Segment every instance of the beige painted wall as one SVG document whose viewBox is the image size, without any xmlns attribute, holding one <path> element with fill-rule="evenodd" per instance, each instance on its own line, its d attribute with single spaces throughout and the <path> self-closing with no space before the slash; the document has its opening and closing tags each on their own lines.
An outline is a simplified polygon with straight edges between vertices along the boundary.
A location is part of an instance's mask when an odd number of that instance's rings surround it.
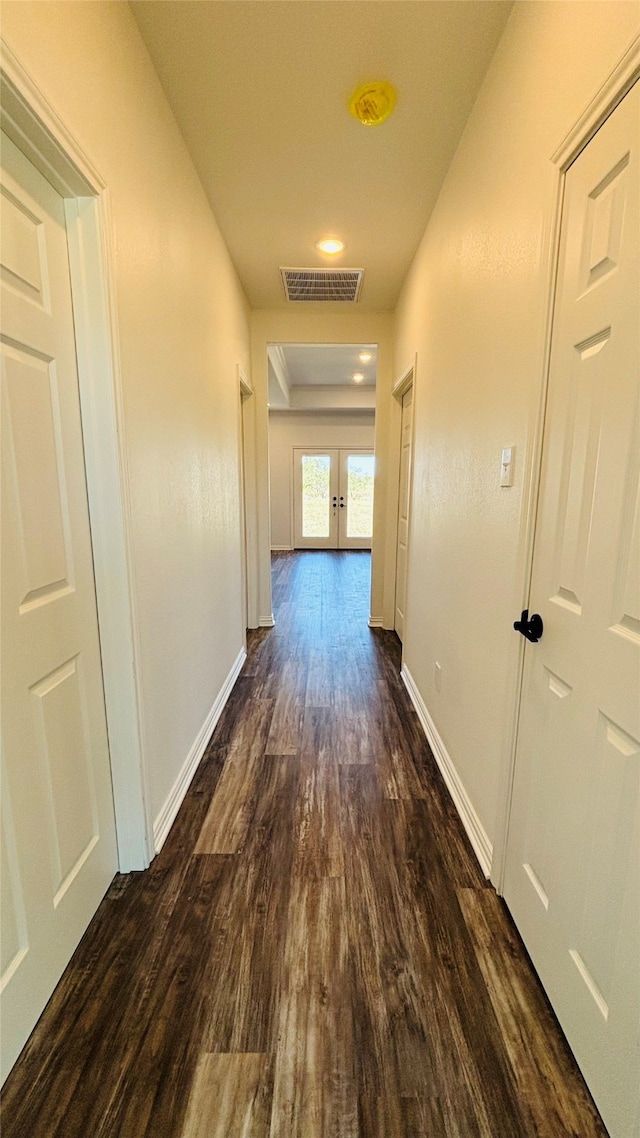
<svg viewBox="0 0 640 1138">
<path fill-rule="evenodd" d="M 340 412 L 332 414 L 327 412 L 303 413 L 283 411 L 269 413 L 269 453 L 271 542 L 272 548 L 293 548 L 292 520 L 293 500 L 293 447 L 323 448 L 374 448 L 374 412 Z"/>
<path fill-rule="evenodd" d="M 3 35 L 18 58 L 97 167 L 109 187 L 113 225 L 125 427 L 134 539 L 133 559 L 144 753 L 152 819 L 156 820 L 243 644 L 239 534 L 237 364 L 248 370 L 248 320 L 246 303 L 216 224 L 127 4 L 3 2 Z"/>
<path fill-rule="evenodd" d="M 378 359 L 375 429 L 376 477 L 372 558 L 371 618 L 382 623 L 383 598 L 385 587 L 385 535 L 387 495 L 389 421 L 392 383 L 393 319 L 391 313 L 324 313 L 257 310 L 251 314 L 251 366 L 255 395 L 255 413 L 256 467 L 251 492 L 255 494 L 255 511 L 258 523 L 255 538 L 255 555 L 256 577 L 250 593 L 250 610 L 254 602 L 259 622 L 267 623 L 271 620 L 270 517 L 268 474 L 269 464 L 267 390 L 267 345 L 281 343 L 377 343 Z"/>
<path fill-rule="evenodd" d="M 520 642 L 511 625 L 525 603 L 525 527 L 534 440 L 542 390 L 551 233 L 555 212 L 556 174 L 550 159 L 639 31 L 639 8 L 631 3 L 516 3 L 401 296 L 396 316 L 396 370 L 417 352 L 414 494 L 404 659 L 487 834 L 494 843 L 501 835 Z M 514 487 L 499 488 L 501 448 L 516 446 Z M 442 691 L 434 687 L 434 661 L 442 665 Z"/>
</svg>

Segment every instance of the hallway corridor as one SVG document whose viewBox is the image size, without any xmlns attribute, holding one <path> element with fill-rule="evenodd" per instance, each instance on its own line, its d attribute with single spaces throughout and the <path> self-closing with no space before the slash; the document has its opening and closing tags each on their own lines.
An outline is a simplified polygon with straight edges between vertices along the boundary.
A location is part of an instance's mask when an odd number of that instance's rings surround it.
<svg viewBox="0 0 640 1138">
<path fill-rule="evenodd" d="M 606 1135 L 503 905 L 481 875 L 399 677 L 400 646 L 394 634 L 367 628 L 370 555 L 365 552 L 276 554 L 273 575 L 276 627 L 249 633 L 249 656 L 164 848 L 147 873 L 116 878 L 5 1089 L 3 1138 L 418 1138 L 594 1138 Z"/>
</svg>

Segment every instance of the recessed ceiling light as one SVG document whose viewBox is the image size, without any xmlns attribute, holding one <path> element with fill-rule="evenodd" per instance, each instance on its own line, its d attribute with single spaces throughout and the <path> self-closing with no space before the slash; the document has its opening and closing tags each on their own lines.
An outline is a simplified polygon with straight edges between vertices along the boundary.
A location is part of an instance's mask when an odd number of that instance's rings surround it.
<svg viewBox="0 0 640 1138">
<path fill-rule="evenodd" d="M 364 374 L 359 372 L 357 372 L 353 374 L 353 381 L 357 383 L 361 383 L 364 379 Z"/>
<path fill-rule="evenodd" d="M 359 358 L 362 362 L 366 362 L 370 361 L 372 357 L 372 353 L 364 351 L 359 353 Z"/>
<path fill-rule="evenodd" d="M 328 238 L 317 241 L 316 248 L 322 252 L 333 255 L 343 251 L 345 247 L 343 242 L 336 238 Z"/>
</svg>

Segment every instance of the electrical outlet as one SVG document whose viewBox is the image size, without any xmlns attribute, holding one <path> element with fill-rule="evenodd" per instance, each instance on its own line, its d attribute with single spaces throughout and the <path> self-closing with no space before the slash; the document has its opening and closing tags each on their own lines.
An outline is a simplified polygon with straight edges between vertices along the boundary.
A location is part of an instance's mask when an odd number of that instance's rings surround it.
<svg viewBox="0 0 640 1138">
<path fill-rule="evenodd" d="M 437 660 L 435 663 L 435 688 L 437 692 L 441 692 L 442 673 L 442 669 L 440 664 Z"/>
</svg>

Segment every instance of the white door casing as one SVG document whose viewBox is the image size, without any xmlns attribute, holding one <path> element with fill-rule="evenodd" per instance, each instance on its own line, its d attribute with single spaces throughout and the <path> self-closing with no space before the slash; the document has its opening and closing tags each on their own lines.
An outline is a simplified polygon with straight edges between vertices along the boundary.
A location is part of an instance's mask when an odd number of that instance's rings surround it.
<svg viewBox="0 0 640 1138">
<path fill-rule="evenodd" d="M 396 586 L 394 616 L 394 626 L 400 640 L 404 639 L 404 630 L 409 519 L 413 403 L 413 384 L 404 394 L 402 398 L 401 436 L 398 506 L 397 527 Z"/>
<path fill-rule="evenodd" d="M 238 444 L 239 466 L 240 516 L 241 575 L 242 580 L 243 636 L 246 649 L 246 632 L 249 625 L 249 563 L 247 513 L 247 458 L 246 451 L 247 425 L 245 411 L 245 404 L 253 395 L 253 390 L 247 377 L 239 366 L 238 371 L 239 405 L 238 431 L 239 435 Z"/>
<path fill-rule="evenodd" d="M 134 568 L 126 436 L 120 378 L 114 252 L 108 188 L 97 167 L 23 67 L 7 43 L 0 36 L 0 118 L 2 129 L 64 198 L 70 266 L 87 483 L 91 522 L 95 575 L 120 871 L 141 870 L 149 864 L 152 846 L 152 820 L 149 813 L 144 756 L 144 727 L 139 686 L 138 662 L 140 654 L 135 613 Z"/>
<path fill-rule="evenodd" d="M 64 203 L 60 196 L 8 139 L 2 138 L 2 592 L 3 804 L 2 815 L 3 899 L 2 942 L 2 1075 L 6 1075 L 35 1024 L 118 867 L 83 450 Z"/>
<path fill-rule="evenodd" d="M 359 536 L 355 513 L 358 507 L 354 500 L 352 478 L 361 460 L 373 462 L 373 451 L 361 448 L 293 448 L 293 522 L 294 548 L 359 549 L 371 549 L 372 535 Z M 307 509 L 314 513 L 305 519 L 305 507 L 303 501 L 303 469 L 306 462 L 313 464 L 317 486 L 317 498 L 315 502 L 307 501 Z"/>
<path fill-rule="evenodd" d="M 613 1138 L 631 1138 L 640 1108 L 640 627 L 639 244 L 639 153 L 640 89 L 636 84 L 567 171 L 539 506 L 532 575 L 531 606 L 542 614 L 545 627 L 540 643 L 527 646 L 505 877 L 505 897 L 593 1095 Z"/>
</svg>

